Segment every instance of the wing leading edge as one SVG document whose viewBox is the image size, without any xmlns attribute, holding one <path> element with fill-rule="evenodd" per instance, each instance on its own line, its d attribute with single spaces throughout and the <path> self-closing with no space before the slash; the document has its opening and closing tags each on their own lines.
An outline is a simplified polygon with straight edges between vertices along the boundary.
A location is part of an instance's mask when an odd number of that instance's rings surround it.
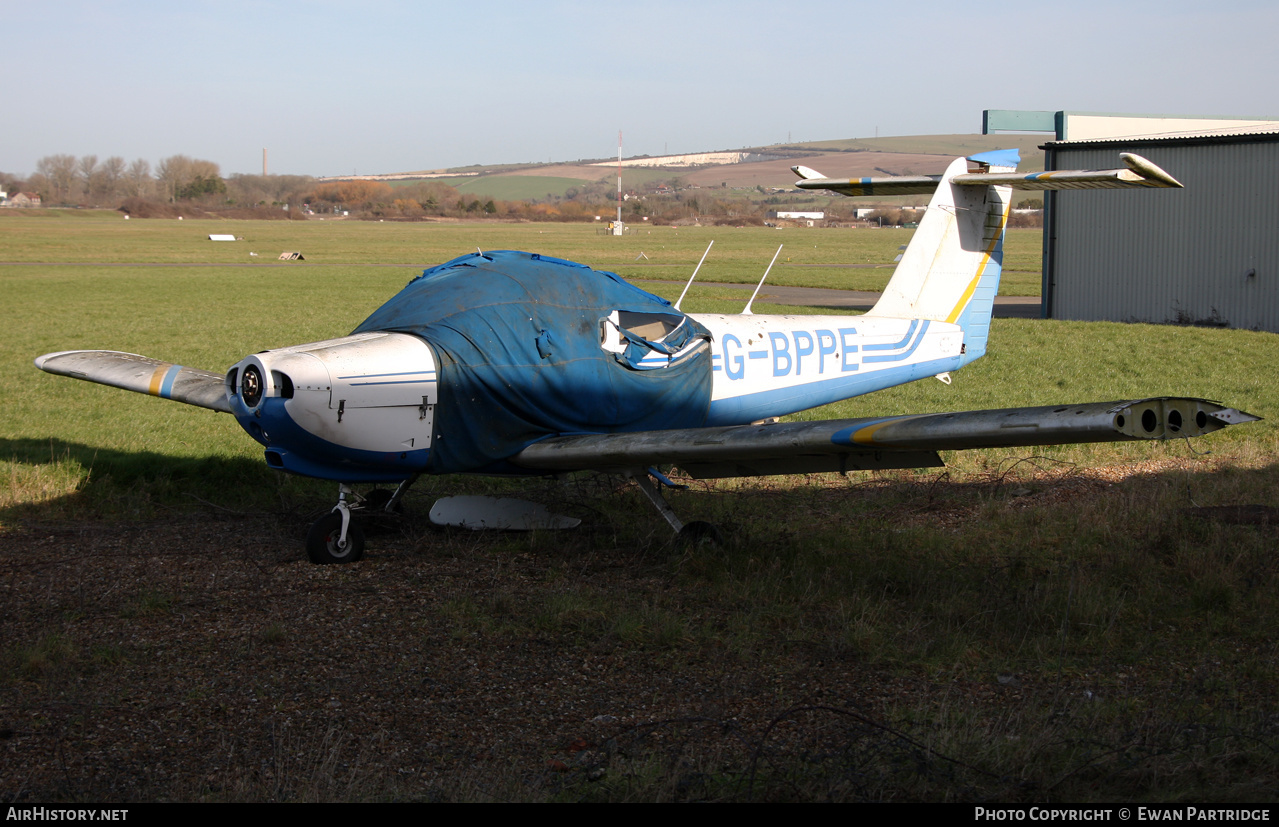
<svg viewBox="0 0 1279 827">
<path fill-rule="evenodd" d="M 1204 399 L 1168 397 L 1077 405 L 1018 408 L 857 419 L 556 437 L 528 446 L 512 460 L 520 466 L 549 471 L 624 470 L 671 463 L 699 478 L 943 466 L 937 451 L 1201 436 L 1231 425 L 1260 418 Z"/>
<path fill-rule="evenodd" d="M 193 405 L 224 413 L 232 412 L 226 398 L 225 376 L 217 373 L 178 365 L 151 358 L 125 352 L 84 350 L 52 353 L 38 357 L 34 362 L 37 367 L 49 373 L 71 377 Z"/>
</svg>

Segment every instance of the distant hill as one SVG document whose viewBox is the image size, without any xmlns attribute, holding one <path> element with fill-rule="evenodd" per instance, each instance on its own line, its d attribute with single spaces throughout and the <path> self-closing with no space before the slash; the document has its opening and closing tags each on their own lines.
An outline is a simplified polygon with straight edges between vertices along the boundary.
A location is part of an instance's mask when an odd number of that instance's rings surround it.
<svg viewBox="0 0 1279 827">
<path fill-rule="evenodd" d="M 797 144 L 780 144 L 758 150 L 770 152 L 792 150 L 806 152 L 886 152 L 956 157 L 995 149 L 1016 148 L 1022 152 L 1022 169 L 1029 171 L 1042 171 L 1044 152 L 1037 147 L 1050 139 L 1043 135 L 1005 134 L 998 135 L 957 135 L 904 136 L 812 142 Z"/>
<path fill-rule="evenodd" d="M 958 135 L 905 136 L 778 144 L 747 149 L 753 156 L 767 156 L 768 160 L 695 166 L 625 167 L 622 184 L 629 189 L 678 178 L 683 184 L 707 187 L 788 187 L 796 180 L 790 166 L 802 163 L 831 177 L 854 177 L 940 173 L 953 158 L 995 149 L 1015 148 L 1021 151 L 1021 171 L 1043 171 L 1044 153 L 1037 147 L 1047 139 L 1039 135 Z M 393 185 L 427 178 L 442 181 L 470 195 L 507 200 L 524 200 L 563 196 L 570 190 L 586 184 L 616 181 L 616 168 L 605 157 L 592 164 L 591 160 L 559 164 L 476 165 L 452 169 L 352 177 L 387 181 Z"/>
</svg>

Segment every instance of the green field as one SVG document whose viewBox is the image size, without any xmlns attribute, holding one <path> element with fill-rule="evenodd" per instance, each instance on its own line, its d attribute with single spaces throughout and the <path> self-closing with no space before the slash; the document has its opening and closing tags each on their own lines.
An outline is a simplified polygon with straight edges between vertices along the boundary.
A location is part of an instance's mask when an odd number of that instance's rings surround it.
<svg viewBox="0 0 1279 827">
<path fill-rule="evenodd" d="M 211 800 L 469 799 L 632 800 L 1273 801 L 1279 775 L 1278 591 L 1273 523 L 1204 517 L 1198 508 L 1279 507 L 1279 335 L 1186 327 L 995 319 L 987 357 L 956 373 L 951 386 L 928 379 L 800 415 L 825 418 L 1081 402 L 1172 394 L 1213 398 L 1267 418 L 1196 441 L 945 453 L 948 469 L 695 483 L 668 497 L 685 520 L 713 520 L 729 535 L 724 547 L 673 551 L 663 525 L 631 486 L 590 478 L 561 482 L 443 478 L 420 483 L 404 533 L 373 539 L 365 562 L 315 572 L 285 529 L 333 501 L 333 485 L 277 476 L 231 417 L 39 372 L 31 360 L 44 352 L 81 348 L 119 349 L 220 371 L 252 351 L 344 335 L 424 267 L 479 249 L 528 249 L 663 283 L 644 286 L 673 299 L 710 239 L 716 243 L 698 282 L 754 282 L 780 242 L 786 244 L 770 283 L 867 289 L 881 286 L 909 232 L 648 227 L 618 239 L 590 225 L 125 220 L 112 213 L 0 215 L 0 389 L 0 532 L 5 600 L 25 607 L 0 622 L 0 727 L 7 731 L 0 781 L 47 773 L 40 799 L 103 800 L 118 795 Z M 615 750 L 608 774 L 591 776 L 564 753 L 601 704 L 562 709 L 515 762 L 489 729 L 510 708 L 529 718 L 592 681 L 625 671 L 628 685 L 670 679 L 635 702 L 635 721 L 661 721 Z M 549 498 L 586 518 L 577 534 L 445 534 L 422 524 L 433 495 L 486 492 Z M 341 780 L 296 792 L 252 768 L 229 782 L 226 756 L 258 742 L 324 744 L 342 720 L 370 762 L 342 764 Z M 107 741 L 141 767 L 147 736 L 119 723 L 137 710 L 210 751 L 206 764 L 141 784 L 135 766 L 75 763 Z M 470 698 L 485 704 L 437 757 L 408 728 Z M 1020 289 L 1038 288 L 1038 232 L 1010 233 L 1008 264 Z M 514 653 L 569 671 L 537 684 L 497 683 Z M 704 285 L 683 304 L 691 312 L 738 312 L 739 292 Z M 203 557 L 167 555 L 147 538 L 188 526 Z M 55 541 L 102 556 L 129 585 L 94 581 L 78 551 L 47 551 Z M 475 666 L 476 685 L 410 665 L 433 657 Z M 196 671 L 164 671 L 208 623 Z M 363 703 L 402 700 L 393 724 L 360 716 Z M 765 711 L 746 723 L 716 704 L 741 697 Z M 703 749 L 679 738 L 704 722 L 713 744 Z M 295 645 L 305 630 L 326 633 L 321 653 Z M 219 677 L 233 666 L 254 675 L 247 688 Z M 379 764 L 384 741 L 415 757 Z M 706 705 L 668 704 L 681 686 Z M 305 262 L 276 262 L 283 250 L 302 250 Z M 39 768 L 23 757 L 53 743 Z M 210 243 L 211 233 L 235 232 L 243 241 Z M 756 307 L 757 312 L 818 312 L 813 308 Z M 429 690 L 441 706 L 414 705 Z"/>
<path fill-rule="evenodd" d="M 588 179 L 527 175 L 503 175 L 456 179 L 448 179 L 444 181 L 467 195 L 487 197 L 502 200 L 543 200 L 562 196 L 571 188 L 581 186 Z"/>
<path fill-rule="evenodd" d="M 685 281 L 712 240 L 715 245 L 697 280 L 746 284 L 757 282 L 780 244 L 785 246 L 769 278 L 770 284 L 879 291 L 890 275 L 895 258 L 914 233 L 910 230 L 800 228 L 632 226 L 633 232 L 620 238 L 604 234 L 603 224 L 460 222 L 362 222 L 346 220 L 280 221 L 215 221 L 123 220 L 117 213 L 101 211 L 50 211 L 48 216 L 0 215 L 0 234 L 6 262 L 61 263 L 236 265 L 259 267 L 276 266 L 280 251 L 301 250 L 306 261 L 287 265 L 292 268 L 404 265 L 410 273 L 477 249 L 520 249 L 578 261 L 634 278 Z M 1040 295 L 1040 230 L 1009 230 L 1000 295 Z M 243 239 L 235 243 L 209 242 L 208 234 L 233 233 Z"/>
</svg>

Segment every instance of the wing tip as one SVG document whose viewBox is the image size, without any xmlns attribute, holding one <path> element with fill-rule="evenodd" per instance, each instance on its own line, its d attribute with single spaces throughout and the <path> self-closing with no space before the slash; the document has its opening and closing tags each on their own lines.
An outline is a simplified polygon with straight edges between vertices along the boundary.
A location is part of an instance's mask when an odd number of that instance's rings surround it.
<svg viewBox="0 0 1279 827">
<path fill-rule="evenodd" d="M 107 354 L 121 356 L 126 356 L 149 361 L 157 361 L 141 355 L 127 352 L 89 349 L 79 349 L 47 353 L 35 358 L 34 363 L 38 369 L 48 372 L 55 372 L 49 363 L 62 358 L 82 354 Z"/>
<path fill-rule="evenodd" d="M 1145 158 L 1134 153 L 1124 152 L 1120 154 L 1121 159 L 1127 167 L 1155 186 L 1160 186 L 1172 188 L 1184 188 L 1184 185 L 1157 165 Z"/>
<path fill-rule="evenodd" d="M 813 169 L 803 165 L 794 165 L 790 169 L 803 180 L 824 179 L 828 177 Z"/>
</svg>

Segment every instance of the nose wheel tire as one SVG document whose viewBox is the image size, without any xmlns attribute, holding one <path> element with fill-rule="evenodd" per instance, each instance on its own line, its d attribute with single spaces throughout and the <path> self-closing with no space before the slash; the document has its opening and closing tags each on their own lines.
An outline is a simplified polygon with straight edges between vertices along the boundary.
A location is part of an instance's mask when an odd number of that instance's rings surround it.
<svg viewBox="0 0 1279 827">
<path fill-rule="evenodd" d="M 339 512 L 333 511 L 318 520 L 309 529 L 306 542 L 307 555 L 313 564 L 342 564 L 355 562 L 361 559 L 364 549 L 364 532 L 354 520 L 349 523 L 345 545 L 339 545 L 342 523 L 342 516 Z"/>
</svg>

